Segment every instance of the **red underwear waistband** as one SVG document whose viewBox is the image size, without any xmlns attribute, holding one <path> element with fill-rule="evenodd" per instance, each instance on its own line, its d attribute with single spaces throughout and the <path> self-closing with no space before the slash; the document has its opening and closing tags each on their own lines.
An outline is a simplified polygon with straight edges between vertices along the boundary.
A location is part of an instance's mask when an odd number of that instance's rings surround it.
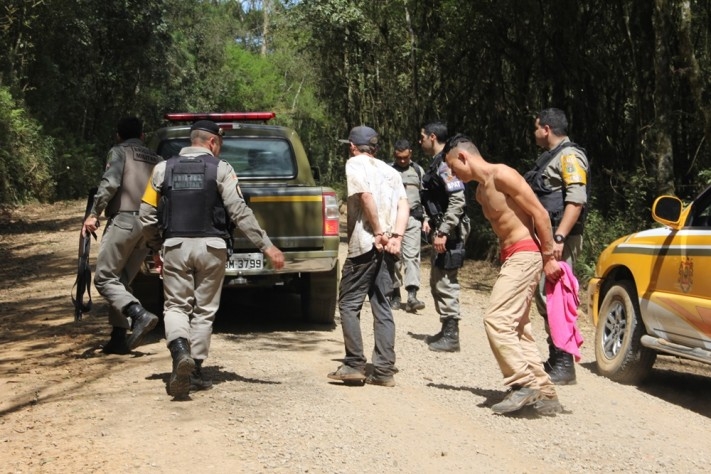
<svg viewBox="0 0 711 474">
<path fill-rule="evenodd" d="M 501 250 L 500 259 L 502 263 L 515 253 L 522 251 L 531 251 L 540 252 L 540 248 L 538 243 L 532 239 L 527 239 L 521 240 Z"/>
</svg>

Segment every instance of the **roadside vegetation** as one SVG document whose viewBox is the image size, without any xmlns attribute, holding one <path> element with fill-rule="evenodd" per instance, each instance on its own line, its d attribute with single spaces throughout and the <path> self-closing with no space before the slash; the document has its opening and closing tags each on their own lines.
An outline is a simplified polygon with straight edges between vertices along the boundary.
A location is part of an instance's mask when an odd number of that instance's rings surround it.
<svg viewBox="0 0 711 474">
<path fill-rule="evenodd" d="M 295 128 L 327 185 L 343 190 L 345 150 L 336 143 L 354 124 L 367 123 L 383 134 L 382 159 L 389 159 L 394 141 L 406 137 L 415 145 L 416 161 L 425 162 L 416 145 L 420 125 L 436 118 L 447 122 L 451 131 L 471 135 L 489 160 L 505 162 L 523 172 L 530 168 L 538 153 L 532 135 L 533 115 L 543 107 L 556 106 L 567 111 L 572 139 L 587 149 L 591 162 L 591 209 L 580 273 L 590 273 L 600 249 L 620 235 L 650 225 L 650 206 L 655 196 L 668 192 L 689 200 L 707 184 L 711 173 L 711 2 L 698 0 L 638 0 L 567 2 L 460 0 L 420 1 L 318 0 L 206 1 L 192 0 L 128 0 L 121 2 L 57 0 L 6 0 L 0 16 L 0 205 L 83 197 L 100 175 L 117 119 L 131 113 L 143 118 L 148 132 L 161 126 L 165 112 L 187 111 L 270 110 L 277 112 L 277 123 Z M 468 251 L 472 258 L 493 259 L 496 254 L 494 238 L 472 205 L 475 229 Z"/>
</svg>

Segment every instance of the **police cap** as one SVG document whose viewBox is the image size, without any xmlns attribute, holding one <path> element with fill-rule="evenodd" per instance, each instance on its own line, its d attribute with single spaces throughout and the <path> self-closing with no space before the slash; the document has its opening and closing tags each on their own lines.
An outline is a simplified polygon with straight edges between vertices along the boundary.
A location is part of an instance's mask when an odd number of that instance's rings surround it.
<svg viewBox="0 0 711 474">
<path fill-rule="evenodd" d="M 210 120 L 200 120 L 196 122 L 191 126 L 191 131 L 199 130 L 208 132 L 215 135 L 222 136 L 224 135 L 224 131 L 214 122 Z"/>
</svg>

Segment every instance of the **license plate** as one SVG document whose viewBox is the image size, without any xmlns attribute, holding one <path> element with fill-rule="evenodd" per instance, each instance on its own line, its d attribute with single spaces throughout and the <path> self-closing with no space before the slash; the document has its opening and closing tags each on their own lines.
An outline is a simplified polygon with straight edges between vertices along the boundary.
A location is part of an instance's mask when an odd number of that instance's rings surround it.
<svg viewBox="0 0 711 474">
<path fill-rule="evenodd" d="M 243 253 L 241 254 L 233 254 L 226 262 L 226 270 L 259 270 L 263 268 L 263 253 Z"/>
</svg>

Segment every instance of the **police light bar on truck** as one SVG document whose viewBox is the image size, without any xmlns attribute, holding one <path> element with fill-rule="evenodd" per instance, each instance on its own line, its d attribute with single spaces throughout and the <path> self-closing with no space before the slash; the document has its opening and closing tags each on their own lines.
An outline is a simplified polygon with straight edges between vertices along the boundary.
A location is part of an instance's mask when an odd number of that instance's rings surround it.
<svg viewBox="0 0 711 474">
<path fill-rule="evenodd" d="M 275 112 L 226 112 L 224 113 L 166 113 L 164 116 L 165 119 L 172 122 L 192 122 L 200 120 L 211 120 L 215 122 L 254 121 L 267 121 L 276 117 Z"/>
</svg>

